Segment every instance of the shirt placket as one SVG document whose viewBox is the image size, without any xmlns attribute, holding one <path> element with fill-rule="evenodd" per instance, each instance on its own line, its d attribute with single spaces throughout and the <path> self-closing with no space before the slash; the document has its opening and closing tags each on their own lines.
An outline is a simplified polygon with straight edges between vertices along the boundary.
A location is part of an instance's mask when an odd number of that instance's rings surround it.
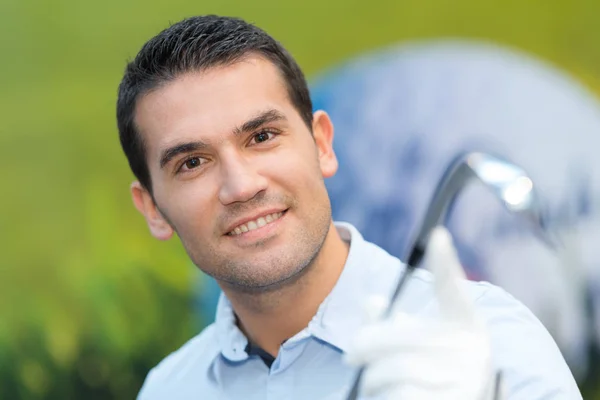
<svg viewBox="0 0 600 400">
<path fill-rule="evenodd" d="M 267 395 L 267 400 L 290 400 L 294 399 L 295 390 L 294 385 L 294 363 L 301 355 L 307 343 L 310 338 L 304 338 L 300 340 L 286 343 L 281 346 L 277 357 L 271 367 L 269 373 Z"/>
</svg>

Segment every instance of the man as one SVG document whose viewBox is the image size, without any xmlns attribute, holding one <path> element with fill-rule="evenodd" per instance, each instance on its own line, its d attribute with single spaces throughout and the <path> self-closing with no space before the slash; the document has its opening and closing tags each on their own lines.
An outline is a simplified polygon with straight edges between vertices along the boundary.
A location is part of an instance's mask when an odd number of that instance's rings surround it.
<svg viewBox="0 0 600 400">
<path fill-rule="evenodd" d="M 378 319 L 404 269 L 400 261 L 366 240 L 350 224 L 332 222 L 330 203 L 323 179 L 335 175 L 338 163 L 332 148 L 333 126 L 326 112 L 313 110 L 303 73 L 286 50 L 263 31 L 238 19 L 209 16 L 184 19 L 151 39 L 128 66 L 118 92 L 117 116 L 122 146 L 137 180 L 131 187 L 134 204 L 145 217 L 152 235 L 163 241 L 177 233 L 194 264 L 218 281 L 224 293 L 218 306 L 216 322 L 160 363 L 149 375 L 139 395 L 143 399 L 342 399 L 347 396 L 359 365 L 366 367 L 362 387 L 364 395 L 395 399 L 491 399 L 494 394 L 494 371 L 501 371 L 505 399 L 580 399 L 577 387 L 554 342 L 532 314 L 502 290 L 483 283 L 456 282 L 460 269 L 446 231 L 433 234 L 427 263 L 437 279 L 426 271 L 419 271 L 411 279 L 391 319 Z M 355 162 L 367 162 L 376 155 L 365 153 Z"/>
</svg>

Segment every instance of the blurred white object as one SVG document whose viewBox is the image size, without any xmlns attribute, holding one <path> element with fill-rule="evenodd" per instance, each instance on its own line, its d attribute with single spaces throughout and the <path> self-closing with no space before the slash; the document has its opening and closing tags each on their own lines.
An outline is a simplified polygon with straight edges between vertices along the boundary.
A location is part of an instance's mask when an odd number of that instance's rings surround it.
<svg viewBox="0 0 600 400">
<path fill-rule="evenodd" d="M 371 322 L 358 332 L 353 345 L 346 355 L 347 361 L 356 366 L 367 365 L 362 382 L 362 394 L 368 396 L 379 396 L 391 400 L 400 399 L 423 400 L 445 399 L 450 400 L 490 400 L 495 398 L 495 373 L 492 369 L 490 337 L 483 323 L 476 317 L 474 304 L 461 289 L 461 282 L 465 277 L 448 231 L 441 226 L 432 232 L 423 265 L 433 273 L 435 293 L 440 308 L 439 319 L 424 318 L 398 311 L 392 313 L 389 318 L 381 320 L 380 316 L 387 306 L 385 298 L 381 297 L 371 299 L 365 308 Z M 402 296 L 397 300 L 402 302 Z"/>
<path fill-rule="evenodd" d="M 449 40 L 411 43 L 362 56 L 324 74 L 314 82 L 312 91 L 315 107 L 329 111 L 336 128 L 336 153 L 340 162 L 339 174 L 327 181 L 335 219 L 352 222 L 366 237 L 391 253 L 403 258 L 440 176 L 448 162 L 460 152 L 481 151 L 499 155 L 523 167 L 535 183 L 548 204 L 551 223 L 561 235 L 570 238 L 568 250 L 558 258 L 543 246 L 518 219 L 506 212 L 484 188 L 472 186 L 461 195 L 450 214 L 449 227 L 470 279 L 489 281 L 504 288 L 531 309 L 553 335 L 575 375 L 580 379 L 586 375 L 589 348 L 595 338 L 590 331 L 592 316 L 600 313 L 600 247 L 595 244 L 600 242 L 600 103 L 594 95 L 569 75 L 526 54 L 487 43 Z M 591 298 L 593 305 L 593 314 L 585 307 Z M 595 332 L 597 342 L 600 332 L 596 325 Z"/>
</svg>

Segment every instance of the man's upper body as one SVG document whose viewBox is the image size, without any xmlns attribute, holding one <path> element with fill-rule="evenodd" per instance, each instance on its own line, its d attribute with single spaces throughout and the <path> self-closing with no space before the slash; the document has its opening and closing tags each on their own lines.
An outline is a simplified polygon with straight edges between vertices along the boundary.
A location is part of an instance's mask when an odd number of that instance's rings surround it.
<svg viewBox="0 0 600 400">
<path fill-rule="evenodd" d="M 335 227 L 324 179 L 335 175 L 338 165 L 333 148 L 334 127 L 327 113 L 313 110 L 306 81 L 297 63 L 281 45 L 263 31 L 239 19 L 215 16 L 191 17 L 169 27 L 147 42 L 127 67 L 117 95 L 117 117 L 121 144 L 137 180 L 130 186 L 134 205 L 146 220 L 152 236 L 164 241 L 177 234 L 191 260 L 204 272 L 216 279 L 225 296 L 219 308 L 218 322 L 166 360 L 149 377 L 141 398 L 244 398 L 343 398 L 356 371 L 342 360 L 345 351 L 352 353 L 352 334 L 363 325 L 362 308 L 369 294 L 389 293 L 403 270 L 400 262 L 373 245 L 365 243 L 351 227 Z M 489 353 L 506 376 L 510 399 L 578 398 L 573 380 L 552 340 L 531 314 L 504 293 L 486 285 L 469 284 L 464 287 L 489 327 L 494 347 Z M 471 342 L 447 340 L 437 349 L 443 334 L 428 342 L 417 336 L 399 334 L 408 353 L 397 350 L 392 342 L 388 351 L 404 361 L 407 354 L 451 388 L 467 387 L 470 382 L 455 374 L 455 365 L 478 366 L 479 353 L 457 345 Z M 436 310 L 432 281 L 425 273 L 416 275 L 404 296 L 406 312 L 420 317 L 435 316 Z M 412 385 L 423 394 L 422 399 L 439 398 L 439 386 L 431 391 L 420 376 L 407 369 L 392 386 Z M 261 359 L 247 357 L 247 342 L 267 359 L 275 359 L 269 369 Z M 367 384 L 383 360 L 365 361 Z M 377 156 L 366 151 L 355 158 L 364 163 Z M 387 336 L 398 330 L 379 326 Z M 481 400 L 472 396 L 460 400 Z M 452 352 L 460 348 L 460 358 Z"/>
<path fill-rule="evenodd" d="M 336 226 L 343 239 L 350 242 L 350 251 L 343 271 L 336 285 L 320 306 L 316 314 L 305 328 L 282 345 L 270 368 L 259 355 L 248 355 L 248 338 L 236 327 L 234 311 L 225 295 L 221 297 L 214 323 L 167 358 L 151 371 L 140 393 L 140 400 L 211 398 L 217 399 L 345 399 L 357 370 L 344 363 L 343 356 L 358 329 L 364 324 L 362 306 L 371 295 L 382 293 L 390 295 L 404 270 L 404 264 L 377 246 L 364 240 L 358 231 L 350 224 L 337 222 Z M 490 284 L 465 281 L 464 286 L 479 315 L 485 322 L 491 334 L 493 365 L 503 373 L 505 396 L 507 400 L 577 399 L 581 398 L 573 378 L 552 338 L 530 311 L 503 290 Z M 419 269 L 410 279 L 400 303 L 402 310 L 410 314 L 427 317 L 435 317 L 438 311 L 437 301 L 433 293 L 431 273 Z"/>
</svg>

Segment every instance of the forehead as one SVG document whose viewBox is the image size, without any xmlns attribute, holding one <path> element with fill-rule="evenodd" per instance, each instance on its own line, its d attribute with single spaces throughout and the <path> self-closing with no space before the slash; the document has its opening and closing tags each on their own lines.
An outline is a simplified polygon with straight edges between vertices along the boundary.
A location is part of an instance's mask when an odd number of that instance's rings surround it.
<svg viewBox="0 0 600 400">
<path fill-rule="evenodd" d="M 224 135 L 258 113 L 268 109 L 280 111 L 288 119 L 300 118 L 290 102 L 285 84 L 277 67 L 267 60 L 257 57 L 249 57 L 230 65 L 211 68 L 205 71 L 187 73 L 145 95 L 137 103 L 135 121 L 143 138 L 149 159 L 165 146 L 184 141 L 200 140 L 213 143 L 223 139 Z"/>
</svg>

